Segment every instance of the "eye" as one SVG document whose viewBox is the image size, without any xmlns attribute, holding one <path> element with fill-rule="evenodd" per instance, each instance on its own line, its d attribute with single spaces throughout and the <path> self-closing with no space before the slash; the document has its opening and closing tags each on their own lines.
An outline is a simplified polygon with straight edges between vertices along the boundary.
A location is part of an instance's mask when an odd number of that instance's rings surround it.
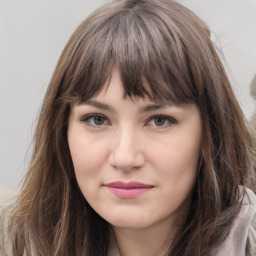
<svg viewBox="0 0 256 256">
<path fill-rule="evenodd" d="M 151 117 L 148 123 L 150 126 L 165 127 L 170 125 L 177 122 L 176 121 L 174 118 L 173 118 L 169 116 L 161 115 L 156 115 L 152 117 Z"/>
<path fill-rule="evenodd" d="M 108 123 L 107 119 L 102 115 L 100 114 L 90 114 L 88 115 L 87 115 L 81 119 L 81 121 L 86 123 L 91 126 L 97 127 L 98 125 L 99 127 L 102 126 L 109 124 Z"/>
</svg>

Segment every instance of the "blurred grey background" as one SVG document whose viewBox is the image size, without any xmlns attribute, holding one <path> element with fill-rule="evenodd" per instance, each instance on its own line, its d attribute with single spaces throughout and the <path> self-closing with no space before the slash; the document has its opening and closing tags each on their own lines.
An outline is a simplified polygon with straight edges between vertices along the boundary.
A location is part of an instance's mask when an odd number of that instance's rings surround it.
<svg viewBox="0 0 256 256">
<path fill-rule="evenodd" d="M 0 185 L 13 189 L 18 189 L 30 159 L 30 146 L 39 108 L 52 73 L 63 48 L 72 33 L 82 20 L 98 7 L 109 1 L 105 0 L 46 0 L 42 1 L 30 0 L 0 0 Z M 250 96 L 250 83 L 256 71 L 256 0 L 180 0 L 181 3 L 187 6 L 200 16 L 211 28 L 213 41 L 222 52 L 225 58 L 224 62 L 233 87 L 246 117 L 250 118 L 255 109 L 255 102 Z"/>
</svg>

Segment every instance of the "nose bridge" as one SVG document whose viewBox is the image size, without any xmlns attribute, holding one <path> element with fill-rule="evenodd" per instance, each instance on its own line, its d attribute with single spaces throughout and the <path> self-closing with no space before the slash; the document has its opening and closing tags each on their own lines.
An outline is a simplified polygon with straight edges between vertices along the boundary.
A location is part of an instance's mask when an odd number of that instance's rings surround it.
<svg viewBox="0 0 256 256">
<path fill-rule="evenodd" d="M 113 136 L 112 145 L 110 155 L 110 161 L 111 165 L 118 169 L 127 170 L 140 167 L 144 164 L 144 156 L 142 148 L 140 144 L 140 138 L 138 129 L 130 125 L 123 125 L 118 128 Z"/>
<path fill-rule="evenodd" d="M 118 152 L 124 152 L 124 154 L 127 150 L 127 153 L 131 153 L 136 150 L 135 145 L 136 145 L 135 141 L 137 136 L 136 137 L 136 133 L 135 129 L 130 126 L 124 126 L 119 129 L 118 128 L 117 135 L 116 146 L 118 150 Z"/>
</svg>

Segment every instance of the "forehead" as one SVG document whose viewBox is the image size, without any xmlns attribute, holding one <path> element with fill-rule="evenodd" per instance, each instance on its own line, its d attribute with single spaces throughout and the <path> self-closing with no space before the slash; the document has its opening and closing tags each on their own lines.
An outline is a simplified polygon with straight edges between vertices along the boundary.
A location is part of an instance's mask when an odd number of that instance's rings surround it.
<svg viewBox="0 0 256 256">
<path fill-rule="evenodd" d="M 113 71 L 107 80 L 104 84 L 101 90 L 88 101 L 97 100 L 106 100 L 110 101 L 114 103 L 117 99 L 124 101 L 128 100 L 133 102 L 135 104 L 143 103 L 146 104 L 150 104 L 155 103 L 159 105 L 170 105 L 175 104 L 169 99 L 154 99 L 153 97 L 143 96 L 127 95 L 124 87 L 120 73 L 119 69 L 114 69 Z M 150 88 L 144 80 L 144 82 L 145 86 L 149 88 L 147 88 L 150 92 Z"/>
<path fill-rule="evenodd" d="M 99 109 L 114 112 L 119 111 L 123 111 L 125 107 L 127 112 L 137 109 L 140 113 L 145 113 L 158 110 L 170 107 L 179 108 L 185 109 L 187 104 L 178 104 L 169 99 L 160 100 L 160 99 L 155 100 L 148 97 L 141 97 L 129 96 L 125 95 L 124 87 L 120 76 L 120 72 L 117 69 L 113 71 L 111 76 L 101 89 L 98 94 L 85 101 L 81 102 L 83 104 L 95 107 Z"/>
<path fill-rule="evenodd" d="M 191 83 L 182 78 L 179 81 L 173 78 L 172 74 L 169 74 L 171 78 L 169 79 L 157 72 L 136 72 L 114 63 L 110 61 L 108 65 L 98 73 L 97 75 L 81 76 L 87 78 L 84 80 L 80 80 L 75 84 L 71 84 L 70 93 L 71 91 L 71 96 L 74 96 L 74 102 L 81 103 L 93 98 L 113 97 L 113 101 L 117 96 L 134 100 L 143 99 L 155 102 L 172 102 L 176 104 L 195 103 L 196 101 L 196 91 Z M 179 74 L 177 76 L 181 77 L 183 76 L 176 70 Z"/>
<path fill-rule="evenodd" d="M 117 69 L 113 69 L 113 70 L 106 81 L 105 82 L 102 88 L 98 93 L 98 94 L 93 97 L 94 98 L 99 98 L 112 97 L 114 98 L 121 95 L 125 98 L 125 92 L 120 74 L 120 71 Z"/>
</svg>

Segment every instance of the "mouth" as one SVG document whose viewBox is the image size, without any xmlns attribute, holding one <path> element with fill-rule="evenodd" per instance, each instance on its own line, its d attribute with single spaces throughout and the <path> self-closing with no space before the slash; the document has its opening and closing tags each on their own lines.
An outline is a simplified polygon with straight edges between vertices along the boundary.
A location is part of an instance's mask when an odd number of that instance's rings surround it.
<svg viewBox="0 0 256 256">
<path fill-rule="evenodd" d="M 118 197 L 120 198 L 129 199 L 136 198 L 154 188 L 154 186 L 148 184 L 144 184 L 139 182 L 132 182 L 126 183 L 118 181 L 116 182 L 112 182 L 105 185 L 105 187 Z"/>
</svg>

